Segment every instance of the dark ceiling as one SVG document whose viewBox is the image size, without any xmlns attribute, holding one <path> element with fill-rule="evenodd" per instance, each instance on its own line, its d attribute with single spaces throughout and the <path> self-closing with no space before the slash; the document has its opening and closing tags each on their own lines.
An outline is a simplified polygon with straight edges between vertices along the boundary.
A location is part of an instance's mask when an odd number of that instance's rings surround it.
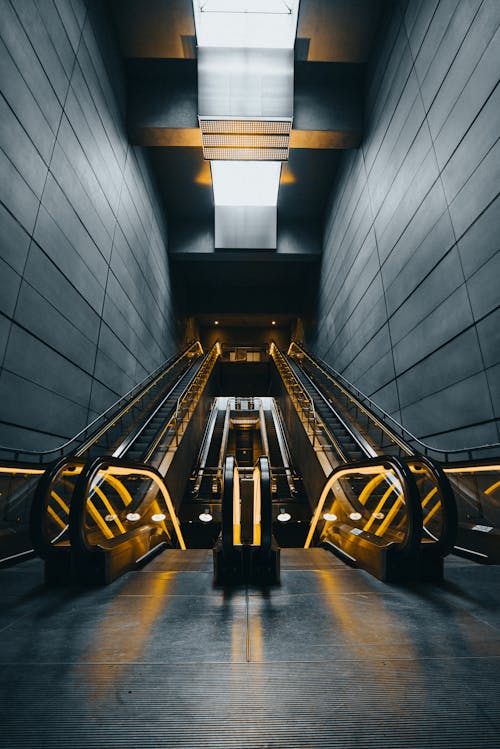
<svg viewBox="0 0 500 749">
<path fill-rule="evenodd" d="M 168 217 L 170 258 L 181 314 L 190 315 L 252 314 L 298 316 L 310 313 L 321 250 L 323 216 L 342 150 L 358 146 L 362 136 L 362 89 L 364 64 L 368 60 L 384 0 L 301 0 L 296 45 L 294 116 L 289 162 L 283 164 L 278 202 L 278 250 L 231 251 L 214 249 L 212 185 L 209 163 L 203 159 L 197 119 L 197 82 L 196 41 L 191 0 L 109 0 L 127 70 L 128 91 L 127 116 L 131 142 L 148 148 Z"/>
</svg>

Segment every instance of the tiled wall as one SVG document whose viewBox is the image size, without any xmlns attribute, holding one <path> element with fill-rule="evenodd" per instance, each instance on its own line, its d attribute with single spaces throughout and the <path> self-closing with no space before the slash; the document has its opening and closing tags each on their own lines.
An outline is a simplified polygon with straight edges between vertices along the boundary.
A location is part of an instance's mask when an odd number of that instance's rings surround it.
<svg viewBox="0 0 500 749">
<path fill-rule="evenodd" d="M 368 73 L 364 142 L 361 149 L 345 154 L 326 218 L 317 338 L 312 342 L 317 352 L 412 431 L 435 445 L 453 447 L 500 440 L 496 421 L 500 416 L 500 252 L 500 2 L 493 0 L 406 0 L 392 9 Z"/>
<path fill-rule="evenodd" d="M 0 16 L 0 430 L 0 444 L 47 450 L 78 430 L 174 352 L 175 325 L 171 310 L 170 285 L 166 248 L 167 231 L 147 161 L 140 149 L 129 147 L 124 126 L 124 83 L 111 29 L 107 25 L 104 2 L 76 0 L 2 0 Z"/>
</svg>

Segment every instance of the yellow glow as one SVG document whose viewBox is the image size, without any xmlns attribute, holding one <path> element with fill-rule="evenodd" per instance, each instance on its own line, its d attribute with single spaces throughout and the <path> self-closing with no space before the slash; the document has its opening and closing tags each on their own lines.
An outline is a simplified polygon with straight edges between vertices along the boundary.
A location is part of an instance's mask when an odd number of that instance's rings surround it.
<svg viewBox="0 0 500 749">
<path fill-rule="evenodd" d="M 498 481 L 496 482 L 486 489 L 484 493 L 490 495 L 488 494 L 492 494 L 496 489 L 500 487 L 500 481 Z"/>
<path fill-rule="evenodd" d="M 51 497 L 56 500 L 56 501 L 63 510 L 69 517 L 69 507 L 60 496 L 58 493 L 53 490 L 52 490 L 50 494 Z"/>
<path fill-rule="evenodd" d="M 61 519 L 53 509 L 50 505 L 46 508 L 49 514 L 62 529 L 65 529 L 67 526 L 67 524 L 61 520 Z"/>
<path fill-rule="evenodd" d="M 287 185 L 296 183 L 297 179 L 290 167 L 289 162 L 285 162 L 282 166 L 282 168 L 280 180 L 280 184 Z"/>
<path fill-rule="evenodd" d="M 241 516 L 240 495 L 239 474 L 237 466 L 235 466 L 233 476 L 233 546 L 241 545 Z"/>
<path fill-rule="evenodd" d="M 210 165 L 208 161 L 204 160 L 202 166 L 195 179 L 195 183 L 199 185 L 206 186 L 212 186 L 212 178 L 211 174 Z"/>
<path fill-rule="evenodd" d="M 375 535 L 382 536 L 389 526 L 397 514 L 403 503 L 403 498 L 400 493 L 397 498 L 390 510 L 387 514 L 384 521 L 375 532 Z"/>
<path fill-rule="evenodd" d="M 375 519 L 382 519 L 383 515 L 381 511 L 385 503 L 390 495 L 394 490 L 396 488 L 394 484 L 391 484 L 382 497 L 376 507 L 370 518 L 362 530 L 368 531 L 373 523 Z"/>
<path fill-rule="evenodd" d="M 125 528 L 115 513 L 115 511 L 104 493 L 100 487 L 95 486 L 93 490 L 99 497 L 108 511 L 108 515 L 105 519 L 109 522 L 108 517 L 112 516 L 114 521 L 118 527 L 118 528 L 121 533 L 125 533 Z"/>
<path fill-rule="evenodd" d="M 260 480 L 261 474 L 259 469 L 256 465 L 253 472 L 253 545 L 257 546 L 261 546 L 261 489 Z"/>
<path fill-rule="evenodd" d="M 18 474 L 35 475 L 39 475 L 44 473 L 46 469 L 33 469 L 29 468 L 9 467 L 0 467 L 0 473 Z"/>
</svg>

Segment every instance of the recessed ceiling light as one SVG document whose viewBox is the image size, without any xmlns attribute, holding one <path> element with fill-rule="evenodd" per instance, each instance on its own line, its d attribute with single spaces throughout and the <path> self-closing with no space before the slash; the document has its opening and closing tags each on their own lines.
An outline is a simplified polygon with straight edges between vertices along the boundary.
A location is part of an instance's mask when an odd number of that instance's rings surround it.
<svg viewBox="0 0 500 749">
<path fill-rule="evenodd" d="M 287 513 L 286 510 L 284 507 L 280 508 L 280 512 L 277 517 L 278 521 L 283 523 L 287 522 L 291 519 L 291 515 L 288 511 Z"/>
<path fill-rule="evenodd" d="M 276 321 L 273 320 L 272 323 L 272 325 L 276 325 Z"/>
<path fill-rule="evenodd" d="M 220 324 L 219 323 L 219 321 L 217 320 L 213 323 L 216 325 Z"/>
<path fill-rule="evenodd" d="M 324 520 L 332 522 L 336 520 L 337 520 L 337 515 L 333 513 L 325 512 L 323 515 L 323 519 L 326 519 Z"/>
<path fill-rule="evenodd" d="M 203 512 L 199 514 L 199 518 L 202 522 L 207 523 L 211 522 L 213 518 L 212 514 L 210 512 L 210 508 L 206 507 Z"/>
<path fill-rule="evenodd" d="M 160 522 L 166 519 L 166 515 L 162 513 L 156 513 L 151 516 L 151 519 L 155 522 Z"/>
<path fill-rule="evenodd" d="M 126 515 L 126 519 L 129 521 L 134 522 L 140 520 L 140 514 L 135 512 L 131 512 Z"/>
<path fill-rule="evenodd" d="M 353 512 L 348 516 L 353 520 L 360 520 L 362 517 L 361 513 L 357 512 Z"/>
</svg>

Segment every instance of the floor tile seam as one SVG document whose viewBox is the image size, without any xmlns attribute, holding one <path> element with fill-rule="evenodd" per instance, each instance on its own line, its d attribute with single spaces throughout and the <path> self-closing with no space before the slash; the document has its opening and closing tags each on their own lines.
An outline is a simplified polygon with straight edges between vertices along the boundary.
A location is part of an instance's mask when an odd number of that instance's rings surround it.
<svg viewBox="0 0 500 749">
<path fill-rule="evenodd" d="M 468 656 L 422 656 L 418 658 L 406 657 L 370 657 L 368 664 L 366 659 L 358 658 L 336 657 L 331 659 L 263 660 L 254 660 L 247 661 L 243 656 L 241 660 L 223 661 L 173 661 L 169 660 L 141 661 L 14 661 L 0 661 L 0 667 L 22 667 L 73 666 L 93 668 L 98 667 L 109 667 L 122 668 L 126 666 L 142 667 L 146 666 L 157 667 L 171 666 L 176 667 L 191 667 L 195 668 L 219 666 L 226 668 L 233 666 L 247 666 L 251 665 L 272 667 L 273 666 L 296 666 L 302 664 L 319 664 L 354 663 L 364 667 L 374 662 L 395 663 L 418 663 L 422 661 L 448 662 L 457 661 L 482 661 L 500 660 L 500 654 L 496 655 Z"/>
</svg>

